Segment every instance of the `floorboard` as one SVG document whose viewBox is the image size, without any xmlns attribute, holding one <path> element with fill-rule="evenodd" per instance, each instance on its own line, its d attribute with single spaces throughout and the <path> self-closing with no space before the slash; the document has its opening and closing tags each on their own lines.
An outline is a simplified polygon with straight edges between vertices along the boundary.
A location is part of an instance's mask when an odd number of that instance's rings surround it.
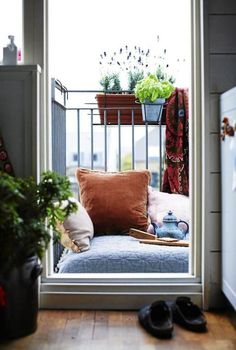
<svg viewBox="0 0 236 350">
<path fill-rule="evenodd" d="M 234 324 L 228 314 L 224 312 L 218 313 L 206 312 L 208 327 L 208 332 L 203 334 L 194 333 L 186 330 L 175 324 L 174 329 L 173 338 L 169 340 L 161 340 L 150 335 L 139 325 L 136 312 L 130 311 L 72 311 L 40 310 L 38 318 L 38 326 L 37 330 L 34 334 L 12 341 L 0 343 L 0 350 L 79 350 L 153 350 L 155 349 L 162 350 L 176 349 L 181 350 L 236 350 L 236 329 Z"/>
</svg>

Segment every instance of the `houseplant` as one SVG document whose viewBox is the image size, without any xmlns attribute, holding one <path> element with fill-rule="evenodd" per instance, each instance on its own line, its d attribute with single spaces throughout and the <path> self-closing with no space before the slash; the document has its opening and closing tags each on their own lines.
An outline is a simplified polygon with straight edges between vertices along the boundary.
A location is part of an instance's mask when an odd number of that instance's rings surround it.
<svg viewBox="0 0 236 350">
<path fill-rule="evenodd" d="M 100 58 L 99 62 L 101 73 L 102 79 L 100 80 L 100 84 L 104 90 L 112 91 L 112 89 L 107 89 L 103 82 L 104 82 L 103 77 L 109 77 L 115 74 L 119 78 L 120 84 L 120 90 L 129 93 L 133 92 L 135 86 L 138 80 L 142 79 L 147 72 L 149 71 L 151 63 L 152 58 L 149 49 L 143 49 L 137 46 L 130 47 L 126 44 L 124 47 L 120 47 L 120 49 L 110 53 L 106 51 L 100 54 Z"/>
<path fill-rule="evenodd" d="M 157 56 L 151 54 L 150 49 L 145 50 L 137 46 L 129 48 L 127 45 L 110 54 L 105 51 L 100 54 L 100 63 L 102 76 L 100 83 L 104 92 L 103 94 L 97 94 L 96 98 L 98 102 L 99 111 L 102 125 L 104 122 L 104 111 L 106 111 L 107 120 L 107 124 L 118 124 L 118 110 L 120 110 L 120 124 L 132 124 L 132 109 L 133 111 L 135 124 L 143 124 L 142 111 L 140 107 L 136 102 L 136 98 L 134 94 L 135 87 L 138 81 L 149 75 L 151 71 L 155 70 L 155 74 L 159 80 L 164 82 L 167 81 L 172 84 L 175 80 L 173 76 L 169 75 L 167 72 L 169 66 L 166 60 L 166 50 L 164 50 L 162 55 Z"/>
<path fill-rule="evenodd" d="M 49 228 L 52 228 L 55 232 L 55 240 L 58 240 L 60 234 L 56 226 L 58 220 L 62 221 L 72 212 L 76 210 L 76 203 L 71 199 L 67 199 L 72 196 L 69 189 L 70 185 L 69 180 L 65 177 L 53 172 L 47 172 L 43 173 L 41 181 L 37 184 L 33 178 L 17 178 L 0 171 L 0 245 L 1 249 L 0 260 L 0 335 L 4 338 L 12 338 L 25 335 L 34 332 L 37 326 L 38 292 L 38 277 L 42 270 L 41 266 L 38 262 L 43 256 L 48 246 L 51 236 Z M 66 200 L 67 201 L 63 208 L 60 204 Z"/>
<path fill-rule="evenodd" d="M 167 80 L 159 80 L 156 75 L 150 74 L 136 84 L 135 91 L 135 95 L 141 103 L 142 107 L 143 121 L 152 122 L 158 122 L 161 117 L 162 110 L 166 99 L 170 97 L 171 94 L 174 90 L 174 86 Z"/>
<path fill-rule="evenodd" d="M 118 124 L 118 110 L 120 110 L 120 124 L 132 124 L 132 109 L 133 111 L 135 124 L 143 124 L 142 119 L 142 114 L 140 106 L 135 103 L 134 88 L 138 80 L 142 79 L 149 66 L 148 62 L 150 54 L 150 50 L 144 50 L 137 46 L 131 47 L 127 45 L 111 53 L 105 51 L 100 54 L 100 58 L 101 78 L 99 82 L 104 92 L 96 95 L 102 125 L 104 122 L 104 112 L 106 109 L 107 124 Z"/>
</svg>

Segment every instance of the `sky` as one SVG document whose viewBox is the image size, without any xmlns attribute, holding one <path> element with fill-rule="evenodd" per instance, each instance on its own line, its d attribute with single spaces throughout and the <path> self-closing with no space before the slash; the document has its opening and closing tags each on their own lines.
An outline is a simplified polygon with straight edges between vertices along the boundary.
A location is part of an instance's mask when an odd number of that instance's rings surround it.
<svg viewBox="0 0 236 350">
<path fill-rule="evenodd" d="M 100 54 L 104 52 L 111 53 L 126 45 L 130 47 L 138 46 L 145 50 L 149 49 L 152 55 L 162 55 L 165 48 L 170 72 L 174 74 L 176 81 L 175 85 L 179 87 L 190 87 L 190 49 L 191 45 L 190 36 L 190 0 L 147 0 L 143 3 L 137 0 L 121 0 L 117 1 L 107 0 L 79 0 L 49 0 L 49 73 L 51 77 L 58 79 L 69 89 L 82 90 L 101 90 L 100 82 L 101 75 Z M 72 133 L 76 128 L 76 120 L 72 117 L 67 130 Z"/>
<path fill-rule="evenodd" d="M 50 76 L 58 79 L 70 89 L 100 89 L 99 81 L 101 77 L 100 54 L 105 51 L 111 53 L 126 45 L 130 47 L 136 45 L 145 50 L 150 50 L 153 55 L 162 54 L 165 48 L 170 71 L 174 71 L 176 79 L 176 85 L 184 87 L 190 85 L 190 0 L 145 0 L 145 6 L 137 0 L 122 0 L 118 2 L 110 0 L 48 0 L 49 6 L 49 46 Z M 16 46 L 22 50 L 22 0 L 0 0 L 0 63 L 2 59 L 3 47 L 9 43 L 8 35 L 14 35 Z"/>
<path fill-rule="evenodd" d="M 100 53 L 105 51 L 113 52 L 126 45 L 130 47 L 136 45 L 144 49 L 150 49 L 153 54 L 159 54 L 166 48 L 169 64 L 174 70 L 178 86 L 189 86 L 190 69 L 190 0 L 147 0 L 143 3 L 137 0 L 121 0 L 117 1 L 107 0 L 88 0 L 84 1 L 72 0 L 49 0 L 49 10 L 50 64 L 51 76 L 59 79 L 67 88 L 80 89 L 100 89 L 99 83 L 101 72 L 99 64 Z"/>
</svg>

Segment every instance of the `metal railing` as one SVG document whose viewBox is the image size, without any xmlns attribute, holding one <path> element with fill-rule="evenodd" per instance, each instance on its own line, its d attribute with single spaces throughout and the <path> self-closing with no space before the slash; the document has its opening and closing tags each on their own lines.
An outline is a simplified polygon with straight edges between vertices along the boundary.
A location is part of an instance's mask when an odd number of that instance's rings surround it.
<svg viewBox="0 0 236 350">
<path fill-rule="evenodd" d="M 53 169 L 63 175 L 69 176 L 74 194 L 78 196 L 78 186 L 74 175 L 76 167 L 80 166 L 93 169 L 117 171 L 132 169 L 150 169 L 152 176 L 152 180 L 151 185 L 161 189 L 164 164 L 164 140 L 165 126 L 163 122 L 149 124 L 141 120 L 140 107 L 138 104 L 127 107 L 122 106 L 110 107 L 106 106 L 98 107 L 98 102 L 94 97 L 102 91 L 90 90 L 69 90 L 62 85 L 59 81 L 52 79 L 52 161 Z M 54 268 L 55 268 L 63 250 L 62 245 L 58 243 L 54 245 Z"/>
<path fill-rule="evenodd" d="M 57 80 L 52 79 L 52 111 L 53 125 L 52 130 L 53 148 L 53 168 L 62 173 L 73 177 L 73 169 L 78 166 L 88 167 L 94 169 L 118 171 L 132 169 L 149 169 L 153 175 L 153 185 L 160 189 L 162 184 L 162 177 L 164 165 L 164 140 L 165 126 L 162 122 L 149 124 L 140 120 L 140 107 L 138 104 L 126 107 L 122 106 L 99 106 L 95 96 L 102 91 L 92 90 L 68 90 Z M 71 133 L 70 121 L 74 126 Z M 127 115 L 129 112 L 129 119 L 127 123 Z M 154 180 L 158 177 L 158 184 Z M 102 94 L 106 97 L 106 92 Z"/>
</svg>

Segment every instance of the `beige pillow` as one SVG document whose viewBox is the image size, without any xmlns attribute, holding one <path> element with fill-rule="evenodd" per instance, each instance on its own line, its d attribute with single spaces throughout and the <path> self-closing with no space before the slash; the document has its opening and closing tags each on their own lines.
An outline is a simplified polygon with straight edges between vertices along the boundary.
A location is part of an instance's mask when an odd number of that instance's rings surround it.
<svg viewBox="0 0 236 350">
<path fill-rule="evenodd" d="M 60 229 L 61 236 L 60 240 L 62 245 L 66 248 L 72 250 L 72 251 L 77 253 L 81 252 L 78 246 L 69 238 L 68 233 L 64 228 L 62 224 L 57 224 L 59 231 Z"/>
<path fill-rule="evenodd" d="M 67 219 L 63 222 L 63 226 L 66 231 L 62 232 L 61 243 L 68 248 L 74 250 L 72 251 L 80 252 L 88 250 L 90 247 L 90 241 L 93 237 L 94 233 L 94 229 L 93 224 L 87 212 L 80 202 L 76 201 L 78 208 L 76 212 L 69 215 Z M 72 244 L 67 240 L 65 235 L 67 235 L 69 239 L 74 244 Z M 70 245 L 70 247 L 67 246 Z"/>
<path fill-rule="evenodd" d="M 170 209 L 178 220 L 183 220 L 189 223 L 190 219 L 190 204 L 189 197 L 179 194 L 170 194 L 165 192 L 161 192 L 149 186 L 148 189 L 148 212 L 151 222 L 155 222 L 159 224 L 162 224 L 163 217 L 167 214 Z M 149 225 L 148 232 L 152 232 L 152 226 Z"/>
</svg>

